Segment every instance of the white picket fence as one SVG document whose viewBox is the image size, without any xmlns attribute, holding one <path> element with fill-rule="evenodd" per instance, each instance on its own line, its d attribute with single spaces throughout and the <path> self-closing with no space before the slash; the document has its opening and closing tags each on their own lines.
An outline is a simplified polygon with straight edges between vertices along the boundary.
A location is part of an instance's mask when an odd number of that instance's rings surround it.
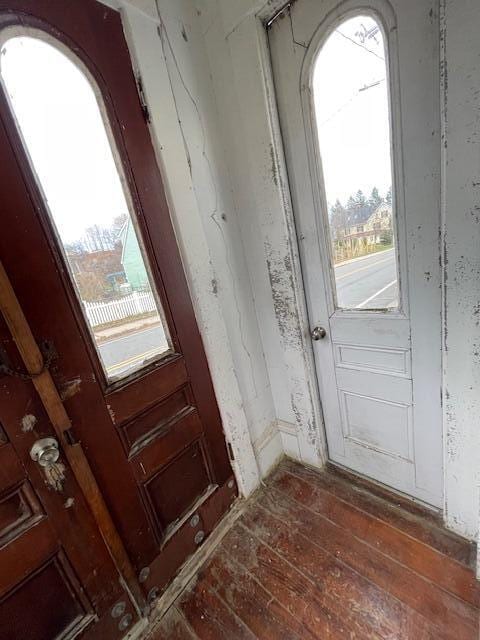
<svg viewBox="0 0 480 640">
<path fill-rule="evenodd" d="M 109 302 L 83 302 L 85 311 L 90 324 L 93 327 L 119 321 L 123 319 L 132 318 L 141 315 L 156 311 L 156 303 L 152 292 L 133 292 L 132 294 Z"/>
</svg>

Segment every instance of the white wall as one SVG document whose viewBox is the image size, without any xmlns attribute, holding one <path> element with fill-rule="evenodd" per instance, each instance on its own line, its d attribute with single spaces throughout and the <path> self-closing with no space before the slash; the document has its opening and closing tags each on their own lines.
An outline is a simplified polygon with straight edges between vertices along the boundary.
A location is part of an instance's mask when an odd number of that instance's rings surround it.
<svg viewBox="0 0 480 640">
<path fill-rule="evenodd" d="M 234 444 L 237 473 L 245 494 L 250 492 L 284 450 L 297 459 L 319 466 L 327 456 L 314 375 L 292 213 L 276 117 L 264 34 L 260 20 L 282 3 L 275 0 L 157 0 L 107 0 L 121 5 L 132 53 L 141 72 L 153 118 L 152 131 L 170 195 L 172 213 L 228 439 Z M 472 539 L 478 532 L 480 438 L 478 424 L 480 412 L 480 181 L 480 6 L 473 0 L 441 0 L 445 3 L 442 21 L 446 59 L 442 66 L 443 93 L 439 98 L 444 109 L 443 180 L 444 356 L 445 510 L 448 527 Z"/>
<path fill-rule="evenodd" d="M 442 27 L 444 61 L 442 71 L 444 136 L 443 155 L 444 295 L 444 397 L 446 512 L 448 526 L 466 536 L 473 537 L 478 533 L 479 511 L 480 450 L 480 3 L 476 0 L 445 0 Z"/>
</svg>

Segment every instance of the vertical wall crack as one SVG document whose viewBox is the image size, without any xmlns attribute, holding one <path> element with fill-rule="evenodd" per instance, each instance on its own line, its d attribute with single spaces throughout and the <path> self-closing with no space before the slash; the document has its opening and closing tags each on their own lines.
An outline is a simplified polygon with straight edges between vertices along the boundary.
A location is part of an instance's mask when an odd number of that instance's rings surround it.
<svg viewBox="0 0 480 640">
<path fill-rule="evenodd" d="M 225 250 L 225 257 L 232 284 L 235 303 L 240 341 L 244 352 L 248 359 L 255 397 L 259 396 L 258 392 L 254 367 L 252 357 L 246 344 L 241 310 L 239 305 L 237 292 L 238 292 L 237 284 L 230 258 L 224 231 L 217 218 L 218 212 L 218 192 L 212 165 L 206 150 L 206 142 L 207 138 L 202 116 L 198 105 L 183 76 L 164 21 L 160 11 L 159 0 L 156 0 L 156 7 L 159 21 L 158 34 L 161 42 L 162 52 L 166 62 L 176 111 L 179 117 L 180 112 L 174 88 L 173 79 L 170 73 L 166 48 L 167 47 L 181 84 L 194 109 L 201 129 L 202 139 L 202 147 L 201 152 L 207 166 L 214 197 L 214 201 L 210 217 L 219 230 Z M 178 119 L 185 151 L 191 174 L 192 174 L 192 159 L 180 116 Z M 193 187 L 196 192 L 195 183 Z"/>
</svg>

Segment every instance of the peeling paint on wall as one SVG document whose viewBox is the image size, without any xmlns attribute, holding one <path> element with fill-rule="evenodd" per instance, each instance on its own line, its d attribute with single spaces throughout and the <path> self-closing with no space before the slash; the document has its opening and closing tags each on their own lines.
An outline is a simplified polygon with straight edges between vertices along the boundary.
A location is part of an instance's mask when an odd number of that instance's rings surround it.
<svg viewBox="0 0 480 640">
<path fill-rule="evenodd" d="M 277 160 L 274 147 L 272 143 L 270 145 L 271 171 L 271 176 L 275 186 L 278 186 L 278 169 Z"/>
<path fill-rule="evenodd" d="M 480 60 L 478 56 L 478 25 L 480 21 L 480 5 L 466 0 L 441 0 L 441 25 L 442 64 L 440 70 L 442 85 L 443 174 L 442 178 L 443 198 L 443 223 L 444 315 L 443 320 L 444 342 L 444 382 L 445 392 L 444 417 L 446 450 L 445 481 L 446 504 L 445 511 L 447 525 L 461 535 L 472 538 L 478 535 L 480 514 L 479 474 L 480 470 L 480 334 L 480 205 L 479 201 L 480 149 Z"/>
<path fill-rule="evenodd" d="M 285 344 L 295 349 L 302 348 L 302 342 L 301 335 L 298 324 L 298 318 L 296 308 L 295 301 L 292 297 L 293 286 L 293 281 L 291 260 L 289 256 L 282 253 L 278 248 L 274 248 L 268 240 L 265 240 L 264 245 L 268 272 L 270 280 L 275 310 L 280 333 L 283 339 Z"/>
</svg>

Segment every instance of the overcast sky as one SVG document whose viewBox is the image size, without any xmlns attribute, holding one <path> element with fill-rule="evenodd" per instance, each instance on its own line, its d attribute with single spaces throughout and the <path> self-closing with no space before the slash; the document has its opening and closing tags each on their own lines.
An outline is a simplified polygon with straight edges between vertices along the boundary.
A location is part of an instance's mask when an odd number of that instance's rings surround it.
<svg viewBox="0 0 480 640">
<path fill-rule="evenodd" d="M 48 44 L 32 38 L 18 37 L 7 42 L 0 59 L 2 75 L 36 169 L 45 192 L 52 213 L 64 243 L 81 239 L 86 228 L 96 224 L 110 228 L 114 218 L 127 211 L 127 206 L 93 90 L 83 74 L 68 58 Z"/>
<path fill-rule="evenodd" d="M 361 189 L 368 196 L 375 185 L 383 196 L 391 185 L 390 132 L 384 44 L 380 29 L 375 36 L 362 42 L 361 34 L 369 31 L 377 25 L 371 17 L 359 16 L 342 23 L 330 36 L 320 51 L 314 70 L 314 96 L 320 147 L 328 202 L 331 206 L 337 198 L 344 204 L 350 195 Z"/>
</svg>

